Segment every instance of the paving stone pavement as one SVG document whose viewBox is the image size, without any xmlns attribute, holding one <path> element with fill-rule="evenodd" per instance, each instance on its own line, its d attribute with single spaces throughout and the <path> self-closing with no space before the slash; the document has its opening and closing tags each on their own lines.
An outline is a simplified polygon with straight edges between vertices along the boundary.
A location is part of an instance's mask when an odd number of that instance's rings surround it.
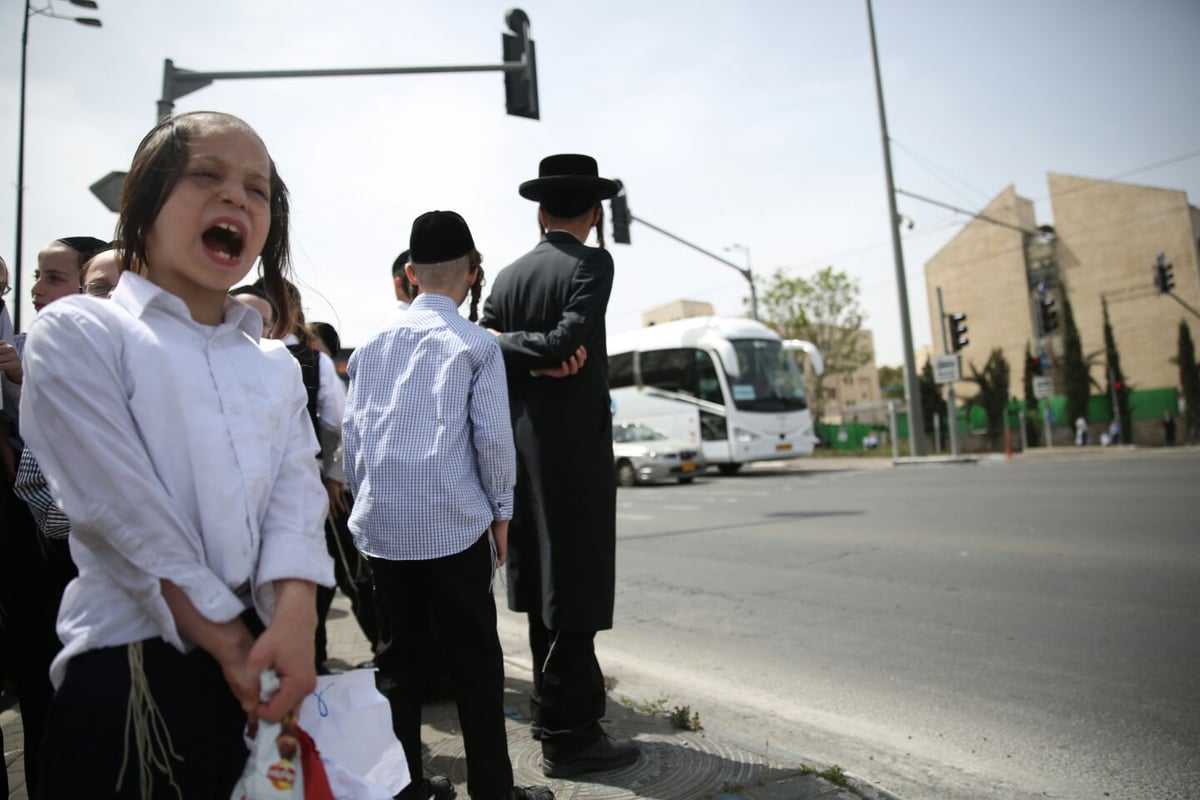
<svg viewBox="0 0 1200 800">
<path fill-rule="evenodd" d="M 506 658 L 506 723 L 516 782 L 520 785 L 549 784 L 559 800 L 625 800 L 629 798 L 652 798 L 656 800 L 890 800 L 896 799 L 867 785 L 852 783 L 852 788 L 842 788 L 810 773 L 800 764 L 784 763 L 723 740 L 718 732 L 677 730 L 664 716 L 640 712 L 610 700 L 605 726 L 614 736 L 634 738 L 641 746 L 641 758 L 629 767 L 574 781 L 547 779 L 540 772 L 540 747 L 530 736 L 527 716 L 531 676 L 526 665 L 517 657 Z M 432 774 L 444 774 L 456 783 L 459 798 L 467 799 L 465 757 L 453 702 L 426 704 L 422 734 L 426 769 Z M 347 670 L 371 657 L 370 648 L 349 611 L 349 603 L 339 592 L 327 622 L 329 666 L 335 670 Z M 21 720 L 16 707 L 5 707 L 0 713 L 4 739 L 4 755 L 12 800 L 27 800 L 23 771 Z"/>
</svg>

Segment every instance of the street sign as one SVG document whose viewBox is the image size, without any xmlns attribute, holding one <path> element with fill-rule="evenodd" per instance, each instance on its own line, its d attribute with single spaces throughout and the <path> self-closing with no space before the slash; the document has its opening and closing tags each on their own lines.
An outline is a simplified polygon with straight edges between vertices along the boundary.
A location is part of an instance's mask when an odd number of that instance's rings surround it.
<svg viewBox="0 0 1200 800">
<path fill-rule="evenodd" d="M 934 357 L 933 366 L 935 382 L 939 384 L 951 383 L 961 379 L 960 359 L 958 355 L 950 354 Z"/>
<path fill-rule="evenodd" d="M 127 173 L 122 171 L 113 171 L 91 185 L 90 190 L 105 206 L 109 210 L 115 213 L 120 211 L 120 200 L 124 182 Z"/>
<path fill-rule="evenodd" d="M 1040 399 L 1052 398 L 1055 394 L 1054 379 L 1050 376 L 1033 376 L 1033 393 L 1035 398 Z"/>
</svg>

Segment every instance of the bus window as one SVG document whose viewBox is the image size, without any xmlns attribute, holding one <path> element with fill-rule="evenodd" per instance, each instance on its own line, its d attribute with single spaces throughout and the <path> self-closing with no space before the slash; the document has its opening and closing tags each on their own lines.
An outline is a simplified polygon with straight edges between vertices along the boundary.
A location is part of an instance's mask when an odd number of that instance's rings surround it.
<svg viewBox="0 0 1200 800">
<path fill-rule="evenodd" d="M 693 365 L 695 369 L 697 396 L 704 400 L 722 405 L 725 403 L 715 366 L 709 353 L 696 348 L 693 352 Z"/>
<path fill-rule="evenodd" d="M 609 388 L 617 388 L 634 385 L 634 374 L 633 367 L 634 353 L 621 353 L 609 357 Z"/>
<path fill-rule="evenodd" d="M 766 339 L 733 340 L 738 359 L 740 376 L 736 379 L 731 380 L 733 401 L 738 409 L 748 411 L 780 411 L 801 410 L 807 408 L 807 400 L 804 392 L 802 375 L 790 353 L 783 348 L 780 342 Z"/>
<path fill-rule="evenodd" d="M 697 388 L 689 350 L 680 348 L 641 352 L 640 357 L 641 378 L 644 384 L 668 391 L 697 396 Z"/>
</svg>

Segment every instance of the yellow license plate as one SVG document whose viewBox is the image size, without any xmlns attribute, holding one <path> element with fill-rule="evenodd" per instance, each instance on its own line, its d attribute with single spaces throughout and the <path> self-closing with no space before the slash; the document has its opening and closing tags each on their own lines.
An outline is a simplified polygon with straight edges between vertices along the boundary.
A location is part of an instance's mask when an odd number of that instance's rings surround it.
<svg viewBox="0 0 1200 800">
<path fill-rule="evenodd" d="M 696 468 L 696 464 L 691 461 L 683 461 L 681 464 L 681 471 L 686 472 L 694 471 Z"/>
<path fill-rule="evenodd" d="M 788 443 L 784 443 L 776 445 L 776 451 L 788 451 L 792 450 L 792 444 Z"/>
</svg>

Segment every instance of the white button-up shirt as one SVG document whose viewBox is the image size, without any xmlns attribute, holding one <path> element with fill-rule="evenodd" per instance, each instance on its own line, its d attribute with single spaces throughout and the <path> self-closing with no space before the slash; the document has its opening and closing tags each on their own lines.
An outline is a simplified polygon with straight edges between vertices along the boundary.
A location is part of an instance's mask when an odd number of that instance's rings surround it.
<svg viewBox="0 0 1200 800">
<path fill-rule="evenodd" d="M 317 447 L 298 365 L 281 343 L 259 340 L 259 319 L 238 301 L 226 300 L 224 322 L 215 327 L 196 324 L 182 300 L 137 275 L 126 272 L 109 302 L 81 295 L 60 299 L 43 311 L 31 327 L 24 355 L 25 380 L 21 406 L 23 437 L 46 474 L 52 493 L 72 522 L 71 551 L 80 573 L 64 593 L 57 626 L 64 647 L 51 668 L 52 683 L 60 685 L 68 659 L 82 651 L 160 637 L 182 650 L 186 648 L 159 587 L 163 578 L 181 587 L 203 617 L 216 622 L 229 622 L 252 604 L 266 622 L 274 611 L 273 580 L 296 578 L 331 586 L 334 578 L 322 531 L 328 502 L 318 474 Z"/>
</svg>

